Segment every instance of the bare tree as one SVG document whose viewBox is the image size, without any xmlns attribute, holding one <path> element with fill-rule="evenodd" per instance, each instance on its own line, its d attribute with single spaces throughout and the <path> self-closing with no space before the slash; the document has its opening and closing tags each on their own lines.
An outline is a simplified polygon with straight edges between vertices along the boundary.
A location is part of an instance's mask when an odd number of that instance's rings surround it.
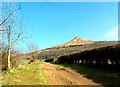
<svg viewBox="0 0 120 87">
<path fill-rule="evenodd" d="M 35 59 L 34 58 L 36 52 L 39 48 L 37 44 L 33 42 L 30 42 L 28 45 L 28 51 L 31 57 L 31 59 Z"/>
<path fill-rule="evenodd" d="M 0 29 L 2 32 L 2 39 L 4 39 L 7 45 L 7 62 L 8 66 L 7 64 L 7 68 L 9 71 L 11 67 L 10 62 L 11 48 L 19 41 L 24 38 L 23 31 L 24 33 L 23 22 L 20 18 L 19 19 L 18 13 L 19 15 L 18 10 L 20 10 L 21 7 L 18 5 L 14 3 L 3 3 L 2 5 L 3 9 L 2 11 L 2 15 L 1 14 L 0 16 L 2 16 L 2 21 L 0 24 L 0 27 L 3 29 Z"/>
</svg>

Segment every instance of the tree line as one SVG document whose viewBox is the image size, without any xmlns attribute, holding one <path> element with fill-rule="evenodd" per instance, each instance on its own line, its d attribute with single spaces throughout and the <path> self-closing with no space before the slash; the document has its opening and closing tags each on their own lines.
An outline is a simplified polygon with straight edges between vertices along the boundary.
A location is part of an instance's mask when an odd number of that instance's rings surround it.
<svg viewBox="0 0 120 87">
<path fill-rule="evenodd" d="M 120 44 L 118 44 L 114 45 L 105 47 L 97 48 L 96 49 L 86 50 L 82 52 L 70 54 L 61 56 L 55 59 L 54 58 L 54 62 L 61 63 L 71 63 L 69 64 L 73 63 L 86 64 L 92 65 L 105 66 L 109 65 L 116 66 L 116 67 L 120 65 Z"/>
</svg>

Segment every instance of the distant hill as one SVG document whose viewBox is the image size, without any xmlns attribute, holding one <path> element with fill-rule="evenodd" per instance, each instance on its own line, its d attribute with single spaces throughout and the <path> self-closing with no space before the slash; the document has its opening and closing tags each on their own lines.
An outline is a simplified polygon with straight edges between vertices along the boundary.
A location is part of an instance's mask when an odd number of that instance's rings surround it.
<svg viewBox="0 0 120 87">
<path fill-rule="evenodd" d="M 80 37 L 76 37 L 71 40 L 65 43 L 59 45 L 44 49 L 40 50 L 35 52 L 34 57 L 34 58 L 39 59 L 44 61 L 44 60 L 52 58 L 58 58 L 60 56 L 67 55 L 71 54 L 78 53 L 88 50 L 95 49 L 103 47 L 111 46 L 119 43 L 117 42 L 119 41 L 100 41 L 84 40 L 80 39 Z M 20 54 L 15 57 L 15 58 L 19 59 L 18 60 L 22 58 L 25 59 L 23 58 L 27 59 L 31 59 L 31 53 L 26 53 L 28 54 Z"/>
<path fill-rule="evenodd" d="M 88 40 L 83 40 L 79 38 L 81 37 L 78 36 L 74 38 L 68 42 L 61 44 L 53 47 L 51 48 L 64 47 L 68 47 L 79 46 L 93 43 L 96 41 Z"/>
<path fill-rule="evenodd" d="M 113 45 L 118 43 L 118 41 L 99 41 L 87 40 L 83 40 L 79 38 L 81 37 L 76 36 L 78 37 L 76 37 L 69 41 L 65 43 L 55 46 L 52 46 L 54 47 L 44 49 L 37 52 L 38 55 L 36 56 L 40 59 L 45 59 L 49 58 L 56 57 L 63 55 L 75 53 L 80 52 L 87 50 L 99 48 Z"/>
</svg>

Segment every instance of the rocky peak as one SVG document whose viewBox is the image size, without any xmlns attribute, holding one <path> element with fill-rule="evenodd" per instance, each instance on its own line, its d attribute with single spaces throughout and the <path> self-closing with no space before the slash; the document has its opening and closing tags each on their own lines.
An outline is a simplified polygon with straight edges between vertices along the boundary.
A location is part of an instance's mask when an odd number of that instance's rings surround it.
<svg viewBox="0 0 120 87">
<path fill-rule="evenodd" d="M 80 41 L 82 39 L 78 36 L 74 38 L 70 41 Z"/>
</svg>

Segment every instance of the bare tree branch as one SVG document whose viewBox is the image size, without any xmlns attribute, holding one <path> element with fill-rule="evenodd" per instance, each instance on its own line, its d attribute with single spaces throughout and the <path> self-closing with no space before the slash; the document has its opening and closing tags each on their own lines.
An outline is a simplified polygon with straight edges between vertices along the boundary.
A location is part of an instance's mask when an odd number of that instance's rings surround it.
<svg viewBox="0 0 120 87">
<path fill-rule="evenodd" d="M 0 26 L 4 25 L 4 24 L 11 15 L 15 12 L 21 9 L 21 7 L 19 7 L 19 8 L 14 10 L 3 20 L 0 24 Z"/>
</svg>

